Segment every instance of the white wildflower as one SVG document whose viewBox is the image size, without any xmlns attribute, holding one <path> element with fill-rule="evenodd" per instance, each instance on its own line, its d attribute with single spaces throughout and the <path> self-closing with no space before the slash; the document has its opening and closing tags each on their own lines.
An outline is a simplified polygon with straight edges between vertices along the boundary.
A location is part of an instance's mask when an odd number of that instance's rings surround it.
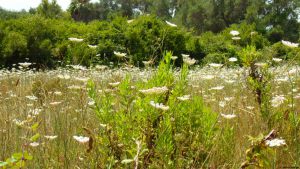
<svg viewBox="0 0 300 169">
<path fill-rule="evenodd" d="M 78 65 L 70 65 L 73 69 L 78 70 L 83 70 L 83 71 L 88 69 L 84 66 Z"/>
<path fill-rule="evenodd" d="M 174 60 L 178 59 L 178 57 L 176 56 L 172 56 L 171 59 Z"/>
<path fill-rule="evenodd" d="M 215 78 L 215 76 L 213 75 L 204 75 L 200 77 L 203 79 L 208 80 Z"/>
<path fill-rule="evenodd" d="M 96 65 L 95 68 L 97 70 L 104 71 L 102 70 L 108 69 L 108 66 L 104 65 Z"/>
<path fill-rule="evenodd" d="M 29 144 L 31 147 L 36 147 L 40 145 L 38 142 L 33 142 Z"/>
<path fill-rule="evenodd" d="M 231 101 L 235 98 L 233 97 L 224 97 L 224 100 L 227 101 Z"/>
<path fill-rule="evenodd" d="M 283 102 L 284 104 L 285 99 L 286 100 L 284 96 L 280 95 L 273 97 L 273 100 L 272 98 L 271 103 L 272 107 L 277 107 L 281 105 Z"/>
<path fill-rule="evenodd" d="M 90 100 L 88 103 L 89 106 L 91 106 L 95 105 L 95 101 L 94 100 Z"/>
<path fill-rule="evenodd" d="M 266 145 L 270 147 L 278 147 L 283 145 L 287 145 L 286 144 L 285 140 L 276 138 L 271 140 L 266 140 Z"/>
<path fill-rule="evenodd" d="M 190 95 L 185 95 L 181 97 L 177 97 L 177 99 L 183 101 L 190 100 Z"/>
<path fill-rule="evenodd" d="M 275 81 L 280 82 L 285 82 L 289 81 L 289 77 L 282 77 L 280 78 L 276 78 Z"/>
<path fill-rule="evenodd" d="M 52 140 L 56 139 L 58 136 L 56 135 L 53 136 L 49 135 L 48 135 L 43 136 L 47 139 Z"/>
<path fill-rule="evenodd" d="M 63 93 L 59 91 L 55 91 L 54 94 L 58 96 L 61 96 L 62 94 Z"/>
<path fill-rule="evenodd" d="M 38 115 L 39 115 L 39 114 L 42 110 L 43 109 L 35 108 L 37 109 L 30 110 L 30 113 L 35 116 Z"/>
<path fill-rule="evenodd" d="M 240 40 L 241 38 L 237 36 L 236 37 L 232 37 L 232 40 Z"/>
<path fill-rule="evenodd" d="M 75 79 L 82 82 L 87 82 L 89 79 L 90 78 L 80 77 L 76 77 Z"/>
<path fill-rule="evenodd" d="M 114 53 L 117 57 L 121 58 L 126 57 L 126 53 L 123 53 L 114 51 Z"/>
<path fill-rule="evenodd" d="M 271 59 L 275 62 L 281 62 L 283 60 L 280 58 L 273 58 Z"/>
<path fill-rule="evenodd" d="M 132 19 L 131 20 L 127 20 L 127 23 L 131 23 L 135 20 Z"/>
<path fill-rule="evenodd" d="M 89 142 L 90 138 L 89 137 L 79 136 L 73 136 L 74 139 L 80 143 L 85 143 Z"/>
<path fill-rule="evenodd" d="M 109 85 L 113 87 L 117 87 L 120 83 L 121 82 L 112 82 L 114 83 L 109 83 Z"/>
<path fill-rule="evenodd" d="M 299 46 L 299 43 L 294 43 L 287 41 L 282 40 L 282 44 L 289 47 L 294 48 Z"/>
<path fill-rule="evenodd" d="M 149 89 L 139 90 L 141 93 L 146 94 L 162 94 L 168 91 L 168 88 L 165 86 L 161 87 L 154 87 Z"/>
<path fill-rule="evenodd" d="M 150 101 L 150 105 L 154 107 L 155 108 L 159 109 L 164 110 L 164 111 L 169 110 L 169 106 L 166 106 L 161 103 L 155 103 L 154 101 Z"/>
<path fill-rule="evenodd" d="M 71 78 L 70 75 L 64 74 L 60 74 L 56 76 L 58 77 L 58 78 L 67 80 Z"/>
<path fill-rule="evenodd" d="M 89 48 L 95 49 L 99 46 L 96 45 L 88 45 Z"/>
<path fill-rule="evenodd" d="M 224 86 L 215 86 L 217 87 L 213 87 L 208 90 L 223 90 L 224 88 Z"/>
<path fill-rule="evenodd" d="M 70 89 L 79 90 L 84 89 L 84 87 L 76 85 L 72 85 L 67 88 Z"/>
<path fill-rule="evenodd" d="M 224 101 L 220 101 L 219 104 L 220 107 L 224 108 L 226 104 L 226 102 Z"/>
<path fill-rule="evenodd" d="M 191 66 L 191 65 L 195 64 L 197 60 L 196 60 L 192 58 L 186 57 L 187 58 L 183 58 L 183 62 Z"/>
<path fill-rule="evenodd" d="M 63 102 L 54 101 L 56 102 L 52 102 L 48 104 L 54 106 L 61 104 Z"/>
<path fill-rule="evenodd" d="M 70 37 L 72 38 L 69 38 L 67 39 L 73 42 L 81 42 L 85 39 L 81 39 Z"/>
<path fill-rule="evenodd" d="M 265 67 L 269 64 L 266 63 L 260 62 L 253 64 L 258 67 Z"/>
<path fill-rule="evenodd" d="M 238 61 L 237 58 L 233 57 L 231 57 L 230 59 L 229 57 L 229 62 L 234 62 Z"/>
<path fill-rule="evenodd" d="M 30 66 L 31 64 L 32 66 L 32 63 L 26 62 L 22 63 L 18 63 L 19 65 L 25 68 Z"/>
<path fill-rule="evenodd" d="M 223 66 L 223 64 L 214 63 L 210 63 L 209 65 L 210 67 L 219 68 Z"/>
<path fill-rule="evenodd" d="M 173 27 L 177 27 L 177 25 L 167 21 L 165 21 L 169 26 Z"/>
<path fill-rule="evenodd" d="M 147 61 L 142 61 L 142 62 L 145 66 L 149 66 L 149 65 L 153 64 L 153 61 L 151 60 Z"/>
<path fill-rule="evenodd" d="M 236 115 L 234 114 L 226 114 L 220 113 L 222 114 L 220 115 L 226 119 L 232 119 L 236 117 Z"/>
<path fill-rule="evenodd" d="M 232 36 L 236 36 L 240 34 L 238 31 L 234 30 L 230 31 L 230 33 Z"/>
<path fill-rule="evenodd" d="M 18 119 L 13 119 L 15 120 L 11 120 L 18 126 L 22 126 L 26 124 L 25 123 L 28 121 L 22 121 Z"/>
<path fill-rule="evenodd" d="M 31 96 L 25 96 L 26 98 L 33 101 L 37 101 L 39 99 L 35 96 L 33 95 Z"/>
<path fill-rule="evenodd" d="M 181 54 L 183 58 L 189 58 L 190 55 L 186 54 Z"/>
</svg>

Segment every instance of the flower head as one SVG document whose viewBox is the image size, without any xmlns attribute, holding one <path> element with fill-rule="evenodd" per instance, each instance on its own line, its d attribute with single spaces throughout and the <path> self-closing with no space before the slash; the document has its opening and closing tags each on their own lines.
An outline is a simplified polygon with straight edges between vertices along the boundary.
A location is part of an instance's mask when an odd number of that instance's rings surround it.
<svg viewBox="0 0 300 169">
<path fill-rule="evenodd" d="M 234 30 L 230 31 L 230 33 L 232 36 L 236 36 L 240 34 L 238 31 Z"/>
<path fill-rule="evenodd" d="M 275 62 L 281 62 L 283 60 L 280 58 L 273 58 L 271 59 Z"/>
<path fill-rule="evenodd" d="M 169 26 L 173 27 L 177 27 L 177 25 L 167 21 L 165 21 Z"/>
<path fill-rule="evenodd" d="M 283 145 L 287 145 L 286 144 L 285 140 L 276 138 L 271 140 L 266 140 L 266 142 L 265 142 L 267 146 L 272 147 L 278 147 Z"/>
<path fill-rule="evenodd" d="M 150 101 L 150 105 L 154 107 L 155 108 L 159 109 L 164 110 L 164 111 L 169 110 L 169 106 L 166 106 L 161 103 L 155 103 L 154 101 Z"/>
<path fill-rule="evenodd" d="M 31 64 L 32 66 L 32 63 L 26 62 L 22 63 L 18 63 L 20 66 L 25 67 L 25 68 L 30 66 Z"/>
<path fill-rule="evenodd" d="M 299 46 L 299 43 L 294 43 L 287 41 L 282 40 L 282 44 L 289 47 L 294 48 Z"/>
<path fill-rule="evenodd" d="M 56 139 L 58 136 L 56 135 L 52 136 L 48 135 L 43 136 L 47 139 L 52 140 Z"/>
<path fill-rule="evenodd" d="M 75 42 L 81 42 L 85 39 L 81 39 L 70 37 L 72 38 L 68 38 L 70 41 Z"/>
<path fill-rule="evenodd" d="M 234 114 L 225 114 L 221 113 L 221 116 L 226 119 L 232 119 L 236 117 L 236 115 Z"/>
<path fill-rule="evenodd" d="M 209 66 L 212 67 L 219 68 L 223 66 L 223 64 L 214 63 L 210 63 Z"/>
<path fill-rule="evenodd" d="M 40 145 L 38 142 L 33 142 L 29 144 L 31 147 L 36 147 Z"/>
<path fill-rule="evenodd" d="M 231 57 L 230 59 L 229 57 L 229 62 L 234 62 L 238 61 L 237 58 L 233 57 Z"/>
<path fill-rule="evenodd" d="M 241 38 L 237 36 L 236 37 L 232 37 L 232 40 L 240 40 Z"/>
<path fill-rule="evenodd" d="M 114 51 L 114 53 L 117 57 L 121 58 L 126 57 L 126 53 L 123 53 Z"/>
<path fill-rule="evenodd" d="M 185 95 L 181 97 L 177 97 L 177 99 L 183 101 L 190 100 L 190 95 Z"/>
<path fill-rule="evenodd" d="M 73 136 L 74 139 L 80 143 L 85 143 L 89 142 L 90 138 L 89 137 L 79 136 Z"/>
<path fill-rule="evenodd" d="M 143 90 L 139 90 L 141 93 L 146 94 L 162 94 L 168 91 L 168 88 L 165 86 L 161 87 L 155 87 L 148 89 Z"/>
</svg>

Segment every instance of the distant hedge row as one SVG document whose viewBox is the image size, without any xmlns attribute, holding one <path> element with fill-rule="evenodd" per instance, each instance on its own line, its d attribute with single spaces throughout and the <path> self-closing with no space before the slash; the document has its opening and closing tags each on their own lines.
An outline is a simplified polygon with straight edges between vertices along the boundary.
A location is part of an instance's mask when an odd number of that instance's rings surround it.
<svg viewBox="0 0 300 169">
<path fill-rule="evenodd" d="M 86 66 L 90 66 L 95 64 L 124 63 L 137 66 L 143 66 L 143 61 L 152 61 L 156 64 L 166 50 L 172 51 L 174 55 L 178 56 L 177 65 L 180 65 L 182 61 L 181 54 L 188 54 L 193 58 L 197 59 L 201 63 L 213 62 L 224 63 L 229 57 L 238 57 L 237 54 L 240 49 L 248 45 L 252 45 L 269 57 L 277 57 L 285 59 L 295 57 L 299 52 L 299 48 L 292 49 L 284 46 L 280 43 L 272 44 L 263 36 L 255 31 L 253 25 L 239 24 L 241 25 L 233 25 L 229 28 L 218 34 L 214 34 L 209 32 L 205 33 L 200 36 L 195 36 L 181 28 L 177 27 L 173 27 L 153 16 L 142 16 L 135 20 L 129 21 L 125 18 L 116 18 L 110 21 L 94 21 L 86 24 L 69 20 L 51 19 L 46 19 L 37 15 L 33 15 L 22 18 L 0 21 L 0 64 L 4 67 L 10 67 L 14 64 L 21 62 L 29 62 L 36 63 L 36 68 L 53 68 L 59 65 L 74 64 L 81 64 Z M 233 40 L 230 34 L 231 29 L 240 31 L 240 40 Z M 120 58 L 115 55 L 113 51 L 127 53 L 126 57 Z M 75 38 L 79 39 L 78 41 L 70 39 L 68 38 Z"/>
</svg>

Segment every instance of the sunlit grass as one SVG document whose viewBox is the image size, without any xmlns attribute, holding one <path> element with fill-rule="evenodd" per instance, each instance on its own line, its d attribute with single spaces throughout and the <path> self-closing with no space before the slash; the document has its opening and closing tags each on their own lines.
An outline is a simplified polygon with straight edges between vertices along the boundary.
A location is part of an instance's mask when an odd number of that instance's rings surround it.
<svg viewBox="0 0 300 169">
<path fill-rule="evenodd" d="M 282 67 L 271 68 L 274 78 L 272 82 L 272 105 L 270 119 L 263 119 L 253 93 L 246 82 L 247 70 L 240 68 L 224 68 L 214 67 L 194 68 L 189 72 L 184 93 L 176 93 L 176 88 L 171 92 L 169 101 L 165 102 L 163 97 L 147 95 L 150 91 L 163 90 L 152 95 L 167 95 L 169 86 L 155 86 L 158 82 L 151 80 L 156 72 L 154 69 L 140 70 L 136 68 L 129 68 L 99 70 L 74 67 L 43 72 L 35 72 L 31 70 L 10 71 L 2 70 L 0 76 L 0 106 L 1 115 L 0 120 L 0 161 L 4 161 L 16 152 L 28 151 L 34 158 L 26 163 L 29 168 L 90 168 L 123 167 L 137 166 L 138 160 L 143 161 L 147 157 L 140 157 L 136 155 L 138 145 L 140 151 L 146 151 L 147 129 L 137 128 L 145 125 L 141 123 L 143 113 L 170 112 L 161 123 L 172 128 L 178 132 L 173 136 L 176 144 L 169 147 L 158 145 L 161 149 L 156 151 L 153 157 L 157 163 L 150 167 L 185 167 L 238 168 L 246 158 L 246 151 L 251 143 L 249 136 L 257 137 L 261 134 L 267 134 L 274 128 L 286 142 L 286 146 L 276 149 L 276 160 L 271 161 L 276 168 L 287 166 L 299 166 L 300 161 L 299 132 L 299 103 L 300 95 L 298 70 L 296 66 L 291 67 L 281 66 Z M 100 100 L 90 99 L 87 89 L 88 80 L 92 80 L 95 85 L 95 91 Z M 112 145 L 105 145 L 110 136 L 108 132 L 112 133 L 112 140 L 125 138 L 126 142 L 121 143 L 121 140 L 115 140 L 117 144 L 114 153 L 110 151 Z M 205 111 L 216 115 L 217 122 L 213 123 L 213 117 L 199 117 L 194 112 Z M 98 103 L 99 108 L 115 117 L 100 115 L 95 112 Z M 180 155 L 174 153 L 176 157 L 166 157 L 162 152 L 171 153 L 175 146 Z M 201 136 L 196 133 L 185 133 L 185 130 L 192 132 L 191 128 L 198 128 L 194 126 L 205 127 L 205 131 L 201 128 L 194 131 L 201 132 Z M 176 82 L 180 83 L 180 72 L 171 70 Z M 166 139 L 156 144 L 168 143 L 168 137 L 160 137 L 157 139 Z M 187 125 L 182 121 L 186 118 L 195 119 Z M 118 151 L 124 151 L 120 159 L 116 159 Z M 205 118 L 212 121 L 206 123 L 214 126 L 205 126 Z M 136 137 L 132 138 L 127 132 L 132 132 Z M 196 157 L 187 161 L 183 161 L 191 156 Z M 165 164 L 168 158 L 175 160 Z M 35 141 L 34 137 L 38 132 L 39 136 Z M 114 132 L 118 132 L 119 136 L 113 136 Z M 139 166 L 147 166 L 146 161 Z M 136 124 L 125 124 L 129 121 Z M 203 120 L 197 124 L 198 118 Z M 114 122 L 110 119 L 120 119 Z M 31 128 L 36 124 L 36 130 Z M 159 132 L 169 132 L 168 129 Z M 131 163 L 130 158 L 136 161 Z M 205 107 L 201 106 L 203 100 Z M 110 131 L 110 126 L 115 131 Z M 172 94 L 176 96 L 172 99 Z M 146 136 L 142 136 L 144 131 Z M 102 154 L 108 152 L 112 154 Z M 129 159 L 124 159 L 125 155 Z M 93 143 L 89 143 L 91 139 Z"/>
</svg>

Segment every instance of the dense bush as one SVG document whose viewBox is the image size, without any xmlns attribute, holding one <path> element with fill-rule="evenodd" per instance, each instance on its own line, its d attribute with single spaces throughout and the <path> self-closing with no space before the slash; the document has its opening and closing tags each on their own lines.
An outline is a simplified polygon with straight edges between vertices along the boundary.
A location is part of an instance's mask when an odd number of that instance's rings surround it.
<svg viewBox="0 0 300 169">
<path fill-rule="evenodd" d="M 209 32 L 204 33 L 199 36 L 195 36 L 183 28 L 173 27 L 154 16 L 141 16 L 130 22 L 126 18 L 120 17 L 116 17 L 109 21 L 95 21 L 87 23 L 76 22 L 68 19 L 48 19 L 38 15 L 29 15 L 21 18 L 4 20 L 0 23 L 0 50 L 1 64 L 6 67 L 11 67 L 11 65 L 21 62 L 29 61 L 35 63 L 37 68 L 52 68 L 56 66 L 58 61 L 64 65 L 69 64 L 81 64 L 87 66 L 95 64 L 108 64 L 112 62 L 116 65 L 122 63 L 139 66 L 144 66 L 143 61 L 152 61 L 156 64 L 165 51 L 173 51 L 173 55 L 179 58 L 175 62 L 178 67 L 182 62 L 181 54 L 188 54 L 193 58 L 197 59 L 200 63 L 226 63 L 230 57 L 238 57 L 237 53 L 243 48 L 249 45 L 255 46 L 257 50 L 261 50 L 268 58 L 277 57 L 284 59 L 293 59 L 299 60 L 294 56 L 298 56 L 299 50 L 284 46 L 280 43 L 276 43 L 270 46 L 270 43 L 267 38 L 255 30 L 255 25 L 251 25 L 244 23 L 238 25 L 234 24 L 220 33 L 216 34 Z M 234 40 L 230 32 L 233 30 L 239 31 L 238 40 Z M 126 57 L 122 58 L 118 58 L 113 52 L 119 52 L 126 53 Z M 67 38 L 73 38 L 84 39 L 81 41 L 71 41 Z M 266 52 L 269 50 L 274 50 L 271 52 Z"/>
</svg>

